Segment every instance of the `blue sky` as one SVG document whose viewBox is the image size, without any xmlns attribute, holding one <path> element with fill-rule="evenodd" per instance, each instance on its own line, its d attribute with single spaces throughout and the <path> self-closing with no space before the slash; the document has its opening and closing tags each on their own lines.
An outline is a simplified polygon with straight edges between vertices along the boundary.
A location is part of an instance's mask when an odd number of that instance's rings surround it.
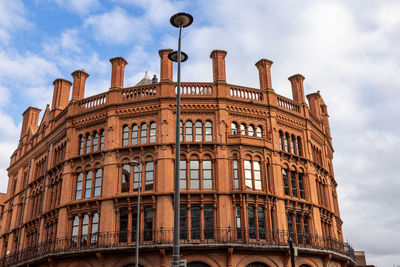
<svg viewBox="0 0 400 267">
<path fill-rule="evenodd" d="M 148 70 L 150 75 L 159 74 L 159 61 L 158 50 L 162 48 L 176 48 L 177 30 L 168 24 L 170 16 L 178 11 L 190 12 L 195 20 L 192 26 L 183 31 L 183 49 L 190 57 L 181 70 L 184 81 L 212 81 L 210 53 L 214 49 L 226 49 L 227 82 L 258 88 L 258 74 L 254 65 L 261 58 L 272 59 L 272 84 L 277 93 L 291 97 L 290 84 L 287 77 L 297 73 L 305 75 L 305 93 L 320 91 L 328 107 L 335 151 L 334 162 L 345 239 L 349 240 L 357 250 L 366 250 L 368 263 L 380 266 L 392 266 L 400 263 L 398 244 L 400 232 L 398 152 L 400 148 L 399 104 L 400 82 L 400 2 L 396 0 L 340 0 L 336 1 L 322 0 L 297 1 L 293 0 L 273 1 L 205 0 L 199 1 L 139 0 L 102 1 L 98 0 L 0 0 L 0 109 L 0 191 L 6 191 L 8 158 L 17 146 L 22 119 L 21 113 L 30 105 L 43 109 L 51 102 L 53 87 L 52 83 L 57 77 L 72 80 L 70 73 L 77 69 L 85 69 L 90 75 L 87 81 L 85 97 L 105 91 L 109 88 L 111 67 L 108 58 L 122 56 L 129 62 L 125 74 L 125 86 L 135 85 Z"/>
</svg>

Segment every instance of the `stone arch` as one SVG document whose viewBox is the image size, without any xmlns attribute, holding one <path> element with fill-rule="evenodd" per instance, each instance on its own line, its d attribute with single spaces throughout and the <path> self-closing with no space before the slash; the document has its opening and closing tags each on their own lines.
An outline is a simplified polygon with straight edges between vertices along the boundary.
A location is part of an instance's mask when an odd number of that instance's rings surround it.
<svg viewBox="0 0 400 267">
<path fill-rule="evenodd" d="M 203 266 L 206 267 L 221 267 L 221 265 L 216 261 L 212 258 L 208 256 L 202 255 L 188 255 L 186 258 L 187 262 L 187 266 L 190 267 L 190 264 L 193 263 L 199 262 L 200 263 L 207 264 Z M 196 265 L 192 266 L 195 267 L 196 267 Z M 200 265 L 199 267 L 201 267 Z"/>
<path fill-rule="evenodd" d="M 265 264 L 269 267 L 279 267 L 284 265 L 276 262 L 272 259 L 264 255 L 258 254 L 253 254 L 255 255 L 250 255 L 246 256 L 240 260 L 236 266 L 237 267 L 241 267 L 246 266 L 254 262 Z"/>
<path fill-rule="evenodd" d="M 296 261 L 298 265 L 299 263 L 299 267 L 317 267 L 319 266 L 317 262 L 313 259 L 309 258 L 301 258 L 297 260 Z"/>
<path fill-rule="evenodd" d="M 134 267 L 135 265 L 135 258 L 133 257 L 128 257 L 126 258 L 115 260 L 112 266 L 113 267 Z M 139 263 L 138 265 L 142 267 L 151 267 L 153 266 L 151 262 L 147 259 L 142 257 L 139 257 Z"/>
</svg>

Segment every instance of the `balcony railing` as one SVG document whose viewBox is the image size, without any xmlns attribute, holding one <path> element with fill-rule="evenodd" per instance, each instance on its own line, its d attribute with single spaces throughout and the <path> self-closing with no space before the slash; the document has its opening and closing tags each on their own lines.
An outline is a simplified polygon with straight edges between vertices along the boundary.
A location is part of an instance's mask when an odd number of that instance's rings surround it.
<svg viewBox="0 0 400 267">
<path fill-rule="evenodd" d="M 279 247 L 285 249 L 288 245 L 289 236 L 292 237 L 294 246 L 302 248 L 310 248 L 331 251 L 344 255 L 354 260 L 354 250 L 346 243 L 330 238 L 299 233 L 294 233 L 290 234 L 284 231 L 272 230 L 242 229 L 234 230 L 230 228 L 218 228 L 205 230 L 181 229 L 181 237 L 180 242 L 182 247 L 189 246 L 246 246 L 247 248 L 256 247 L 260 248 Z M 91 250 L 125 248 L 134 248 L 136 239 L 135 232 L 121 231 L 123 232 L 111 232 L 99 233 L 77 237 L 65 238 L 45 241 L 35 246 L 31 246 L 0 259 L 0 266 L 12 266 L 28 262 L 51 255 L 53 256 L 70 253 L 78 253 L 87 252 Z M 153 247 L 172 247 L 173 239 L 173 229 L 159 229 L 161 230 L 143 231 L 140 237 L 140 248 Z"/>
</svg>

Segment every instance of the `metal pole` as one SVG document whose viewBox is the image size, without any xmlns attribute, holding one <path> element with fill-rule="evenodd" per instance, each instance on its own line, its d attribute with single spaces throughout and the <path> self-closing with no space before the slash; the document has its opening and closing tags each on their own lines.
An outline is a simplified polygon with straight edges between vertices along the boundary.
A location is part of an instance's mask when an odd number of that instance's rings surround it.
<svg viewBox="0 0 400 267">
<path fill-rule="evenodd" d="M 140 200 L 141 182 L 141 167 L 140 163 L 135 166 L 138 167 L 139 171 L 138 192 L 137 211 L 137 215 L 136 234 L 136 248 L 135 263 L 135 267 L 138 267 L 139 255 L 139 249 L 140 231 Z"/>
<path fill-rule="evenodd" d="M 179 27 L 178 50 L 178 54 L 177 61 L 178 65 L 177 74 L 177 80 L 176 109 L 176 135 L 175 158 L 175 177 L 174 181 L 175 185 L 174 189 L 174 225 L 173 248 L 173 266 L 179 266 L 180 254 L 179 248 L 180 218 L 180 177 L 179 173 L 180 161 L 180 106 L 181 80 L 181 71 L 180 67 L 181 63 L 181 34 L 182 26 Z"/>
<path fill-rule="evenodd" d="M 294 251 L 292 238 L 290 235 L 289 240 L 289 246 L 290 252 L 291 262 L 291 266 L 294 267 L 295 267 L 295 262 Z"/>
</svg>

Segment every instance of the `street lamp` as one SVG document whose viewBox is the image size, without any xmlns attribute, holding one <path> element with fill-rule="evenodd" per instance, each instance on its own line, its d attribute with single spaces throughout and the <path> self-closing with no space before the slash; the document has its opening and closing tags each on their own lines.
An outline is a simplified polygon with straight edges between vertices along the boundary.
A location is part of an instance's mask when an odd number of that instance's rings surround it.
<svg viewBox="0 0 400 267">
<path fill-rule="evenodd" d="M 170 23 L 175 27 L 179 28 L 178 51 L 174 51 L 169 53 L 168 57 L 170 60 L 178 63 L 177 74 L 176 106 L 176 135 L 175 158 L 175 167 L 174 182 L 175 186 L 174 191 L 174 225 L 173 248 L 173 260 L 171 266 L 174 267 L 179 267 L 180 256 L 179 247 L 180 219 L 180 211 L 179 213 L 180 205 L 180 179 L 179 175 L 180 155 L 180 109 L 181 77 L 180 63 L 186 61 L 188 57 L 185 53 L 181 52 L 181 33 L 182 29 L 192 24 L 193 18 L 190 14 L 181 12 L 174 15 L 170 18 Z"/>
<path fill-rule="evenodd" d="M 139 172 L 138 183 L 138 195 L 137 206 L 136 233 L 136 239 L 135 258 L 135 267 L 138 267 L 139 255 L 139 242 L 140 236 L 139 238 L 140 226 L 140 201 L 141 181 L 141 172 L 140 163 L 137 161 L 133 160 L 129 162 L 129 165 L 133 167 L 133 174 L 134 172 L 134 168 L 137 167 L 138 167 Z M 133 175 L 133 180 L 134 178 L 134 173 Z"/>
</svg>

